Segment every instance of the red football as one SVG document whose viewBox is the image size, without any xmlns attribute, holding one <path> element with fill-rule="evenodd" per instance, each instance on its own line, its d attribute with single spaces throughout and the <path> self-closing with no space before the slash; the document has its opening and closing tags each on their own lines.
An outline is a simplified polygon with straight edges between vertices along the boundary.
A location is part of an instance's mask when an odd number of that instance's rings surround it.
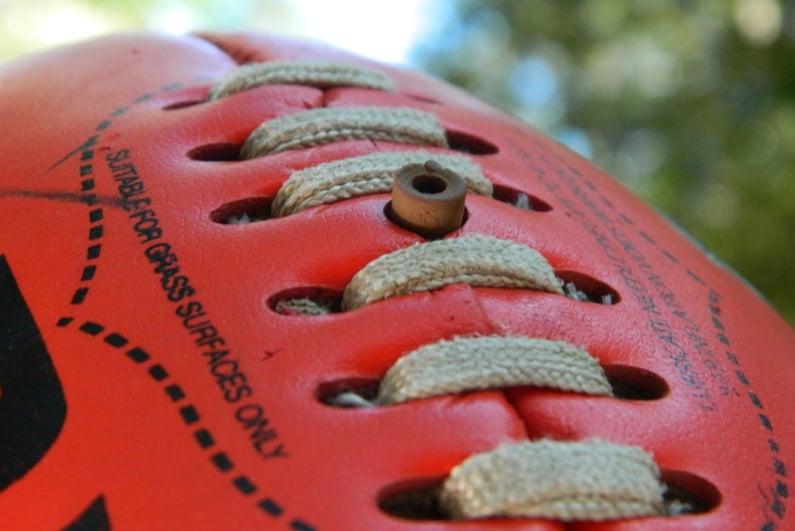
<svg viewBox="0 0 795 531">
<path fill-rule="evenodd" d="M 795 528 L 789 502 L 795 455 L 792 390 L 795 379 L 795 333 L 760 297 L 614 180 L 554 141 L 444 83 L 317 45 L 252 34 L 169 37 L 131 33 L 73 45 L 8 63 L 0 69 L 0 153 L 4 162 L 0 183 L 0 517 L 2 530 L 247 529 L 323 530 L 380 529 L 774 530 Z"/>
</svg>

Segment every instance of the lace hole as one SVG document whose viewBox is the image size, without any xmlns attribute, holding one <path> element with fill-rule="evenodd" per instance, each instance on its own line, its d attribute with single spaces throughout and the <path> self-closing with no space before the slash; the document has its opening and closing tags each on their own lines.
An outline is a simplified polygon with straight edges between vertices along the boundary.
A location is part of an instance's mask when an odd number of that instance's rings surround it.
<svg viewBox="0 0 795 531">
<path fill-rule="evenodd" d="M 550 205 L 534 196 L 526 193 L 506 186 L 493 185 L 493 198 L 504 203 L 509 204 L 523 210 L 539 212 L 547 212 L 553 209 Z"/>
<path fill-rule="evenodd" d="M 372 401 L 377 397 L 380 383 L 378 379 L 358 378 L 349 378 L 325 383 L 319 385 L 316 391 L 316 397 L 323 404 L 339 408 L 352 408 L 361 407 Z"/>
<path fill-rule="evenodd" d="M 229 143 L 214 143 L 197 147 L 188 152 L 187 156 L 191 159 L 199 161 L 221 162 L 230 161 L 240 161 L 240 150 L 243 144 Z"/>
<path fill-rule="evenodd" d="M 467 133 L 456 131 L 448 131 L 446 133 L 448 143 L 451 149 L 475 155 L 490 155 L 498 153 L 499 149 L 493 144 L 481 138 Z"/>
<path fill-rule="evenodd" d="M 252 197 L 239 200 L 222 205 L 210 213 L 210 220 L 216 223 L 231 225 L 251 223 L 270 219 L 271 215 L 271 204 L 274 198 L 266 197 Z"/>
<path fill-rule="evenodd" d="M 667 487 L 664 497 L 664 503 L 667 513 L 672 516 L 681 516 L 706 513 L 715 509 L 721 502 L 722 497 L 719 489 L 707 480 L 688 472 L 672 470 L 661 470 L 661 478 Z"/>
<path fill-rule="evenodd" d="M 198 105 L 205 103 L 205 100 L 187 100 L 173 103 L 166 106 L 161 109 L 164 111 L 169 111 L 178 110 Z"/>
<path fill-rule="evenodd" d="M 399 483 L 385 489 L 378 498 L 379 509 L 392 516 L 408 520 L 449 520 L 441 509 L 438 500 L 443 480 L 428 478 Z M 663 501 L 666 517 L 679 517 L 706 513 L 715 509 L 721 502 L 722 497 L 719 490 L 707 480 L 687 472 L 671 470 L 662 470 L 661 479 L 667 488 Z"/>
<path fill-rule="evenodd" d="M 582 273 L 570 271 L 556 271 L 556 275 L 564 282 L 564 291 L 572 298 L 585 302 L 597 303 L 605 305 L 614 305 L 620 302 L 621 298 L 617 291 L 603 282 Z"/>
<path fill-rule="evenodd" d="M 342 296 L 342 291 L 321 287 L 302 287 L 282 291 L 271 296 L 267 302 L 269 308 L 280 315 L 291 316 L 316 316 L 339 312 Z"/>
<path fill-rule="evenodd" d="M 623 365 L 608 365 L 603 368 L 612 388 L 616 398 L 627 400 L 638 400 L 645 401 L 661 399 L 669 394 L 670 389 L 666 381 L 656 374 L 645 369 Z"/>
<path fill-rule="evenodd" d="M 378 508 L 388 515 L 407 520 L 449 520 L 448 516 L 443 513 L 440 507 L 438 495 L 444 480 L 435 478 L 427 478 L 408 481 L 396 484 L 384 490 L 378 498 Z"/>
</svg>

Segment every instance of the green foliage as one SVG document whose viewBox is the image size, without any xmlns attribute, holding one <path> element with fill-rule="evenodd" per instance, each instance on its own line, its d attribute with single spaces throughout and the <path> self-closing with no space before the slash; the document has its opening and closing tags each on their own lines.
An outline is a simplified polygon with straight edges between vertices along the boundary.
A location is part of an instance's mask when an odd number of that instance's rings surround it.
<svg viewBox="0 0 795 531">
<path fill-rule="evenodd" d="M 795 3 L 772 0 L 702 0 L 695 2 L 664 0 L 586 0 L 582 2 L 534 0 L 459 0 L 437 33 L 418 49 L 417 56 L 426 68 L 529 121 L 533 125 L 565 142 L 574 134 L 594 161 L 683 227 L 758 288 L 791 323 L 795 323 L 795 73 Z"/>
</svg>

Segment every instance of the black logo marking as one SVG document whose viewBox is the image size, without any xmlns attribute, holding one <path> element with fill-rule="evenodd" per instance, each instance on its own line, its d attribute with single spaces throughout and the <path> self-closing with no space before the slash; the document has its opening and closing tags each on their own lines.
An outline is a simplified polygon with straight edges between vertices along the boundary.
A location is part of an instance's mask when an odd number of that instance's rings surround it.
<svg viewBox="0 0 795 531">
<path fill-rule="evenodd" d="M 29 472 L 54 443 L 64 424 L 66 412 L 66 405 L 62 387 L 38 328 L 12 274 L 5 256 L 0 255 L 0 492 Z"/>
<path fill-rule="evenodd" d="M 111 526 L 106 510 L 104 497 L 100 496 L 92 502 L 92 503 L 80 516 L 64 529 L 64 531 L 111 531 Z"/>
</svg>

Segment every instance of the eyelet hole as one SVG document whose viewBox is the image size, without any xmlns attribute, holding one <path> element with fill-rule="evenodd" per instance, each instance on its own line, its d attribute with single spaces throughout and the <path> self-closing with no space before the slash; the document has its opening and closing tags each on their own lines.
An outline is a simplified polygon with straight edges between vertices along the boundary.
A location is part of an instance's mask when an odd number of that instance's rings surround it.
<svg viewBox="0 0 795 531">
<path fill-rule="evenodd" d="M 427 478 L 401 482 L 385 489 L 378 498 L 379 509 L 388 515 L 407 520 L 448 520 L 449 518 L 441 509 L 439 503 L 439 494 L 444 480 L 433 478 Z M 688 472 L 669 470 L 662 470 L 661 479 L 666 486 L 663 502 L 665 517 L 680 517 L 706 513 L 715 509 L 721 502 L 721 495 L 719 490 L 707 480 Z"/>
<path fill-rule="evenodd" d="M 620 302 L 621 298 L 618 292 L 607 284 L 582 273 L 570 271 L 557 271 L 556 274 L 564 283 L 564 291 L 567 296 L 579 301 L 595 303 L 606 305 L 614 305 Z"/>
<path fill-rule="evenodd" d="M 291 316 L 302 316 L 309 317 L 341 312 L 342 291 L 321 287 L 302 287 L 285 290 L 271 296 L 267 302 L 269 308 L 280 315 Z"/>
<path fill-rule="evenodd" d="M 553 209 L 550 205 L 534 196 L 526 193 L 506 186 L 498 185 L 493 185 L 493 198 L 499 201 L 516 207 L 522 210 L 541 212 L 547 212 Z"/>
<path fill-rule="evenodd" d="M 163 107 L 162 110 L 165 111 L 170 111 L 183 109 L 198 105 L 205 103 L 205 100 L 187 100 L 185 101 L 175 102 Z"/>
<path fill-rule="evenodd" d="M 197 147 L 188 152 L 187 156 L 191 159 L 199 161 L 218 162 L 239 161 L 242 144 L 232 143 L 214 143 Z"/>
<path fill-rule="evenodd" d="M 399 483 L 385 489 L 378 498 L 378 506 L 380 510 L 389 515 L 406 520 L 428 520 L 432 521 L 449 520 L 448 516 L 442 512 L 439 502 L 439 493 L 444 480 L 436 478 L 429 478 L 425 479 L 417 479 Z"/>
<path fill-rule="evenodd" d="M 653 372 L 641 368 L 617 364 L 602 367 L 613 389 L 614 395 L 617 399 L 648 401 L 661 399 L 669 394 L 670 388 L 665 380 Z"/>
<path fill-rule="evenodd" d="M 682 516 L 705 513 L 713 510 L 721 503 L 722 497 L 719 489 L 707 480 L 688 472 L 672 470 L 662 470 L 661 478 L 667 489 L 664 495 L 664 504 L 667 514 L 671 516 Z"/>
<path fill-rule="evenodd" d="M 374 401 L 378 394 L 380 381 L 376 379 L 360 378 L 348 378 L 344 379 L 325 383 L 319 385 L 316 391 L 316 397 L 320 402 L 329 406 L 340 408 L 352 408 L 367 407 Z"/>
<path fill-rule="evenodd" d="M 266 197 L 250 197 L 225 204 L 219 207 L 210 213 L 210 220 L 216 223 L 230 225 L 235 225 L 253 223 L 270 219 L 271 215 L 271 205 L 274 198 Z"/>
<path fill-rule="evenodd" d="M 493 144 L 479 137 L 466 133 L 458 131 L 448 131 L 446 133 L 448 143 L 451 149 L 475 155 L 490 155 L 498 153 L 499 149 Z"/>
</svg>

